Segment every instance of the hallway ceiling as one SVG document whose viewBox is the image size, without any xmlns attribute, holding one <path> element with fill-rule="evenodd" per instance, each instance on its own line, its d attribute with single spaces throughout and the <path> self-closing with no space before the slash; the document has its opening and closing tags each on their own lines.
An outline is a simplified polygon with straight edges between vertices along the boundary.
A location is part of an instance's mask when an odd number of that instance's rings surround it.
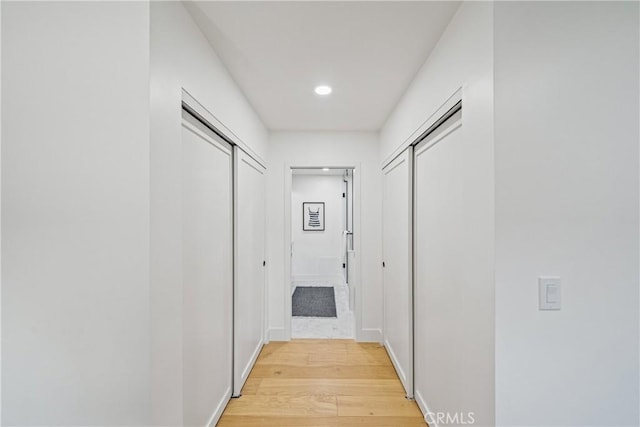
<svg viewBox="0 0 640 427">
<path fill-rule="evenodd" d="M 202 1 L 186 3 L 188 9 L 239 86 L 269 129 L 278 130 L 379 130 L 444 31 L 460 3 L 448 1 L 360 1 L 344 2 L 332 1 L 306 2 Z M 334 88 L 331 95 L 322 98 L 314 93 L 314 86 L 326 83 Z"/>
</svg>

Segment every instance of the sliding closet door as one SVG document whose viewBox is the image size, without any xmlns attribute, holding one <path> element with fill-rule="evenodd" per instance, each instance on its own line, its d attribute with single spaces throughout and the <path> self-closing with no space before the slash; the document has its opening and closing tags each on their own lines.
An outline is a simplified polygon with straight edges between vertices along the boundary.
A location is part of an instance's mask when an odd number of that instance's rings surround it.
<svg viewBox="0 0 640 427">
<path fill-rule="evenodd" d="M 232 148 L 187 113 L 183 111 L 182 146 L 182 173 L 183 280 L 182 284 L 183 340 L 183 425 L 196 426 L 206 426 L 221 413 L 231 394 L 232 366 L 233 243 Z"/>
<path fill-rule="evenodd" d="M 235 151 L 235 187 L 236 223 L 234 317 L 234 396 L 238 396 L 264 343 L 265 293 L 265 168 L 236 146 Z"/>
<path fill-rule="evenodd" d="M 474 136 L 464 132 L 460 110 L 415 148 L 415 172 L 414 259 L 415 271 L 415 397 L 422 408 L 428 407 L 431 412 L 457 413 L 469 423 L 469 411 L 479 425 L 488 425 L 492 420 L 493 372 L 493 266 L 492 261 L 493 194 L 492 165 L 486 161 L 486 150 Z"/>
<path fill-rule="evenodd" d="M 383 254 L 384 308 L 384 343 L 408 397 L 413 397 L 413 302 L 412 279 L 412 211 L 413 149 L 409 147 L 383 169 Z"/>
</svg>

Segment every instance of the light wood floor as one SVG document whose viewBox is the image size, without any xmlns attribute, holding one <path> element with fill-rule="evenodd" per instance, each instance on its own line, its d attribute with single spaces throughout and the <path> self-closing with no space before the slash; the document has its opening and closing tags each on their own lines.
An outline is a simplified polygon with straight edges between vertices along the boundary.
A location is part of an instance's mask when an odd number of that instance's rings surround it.
<svg viewBox="0 0 640 427">
<path fill-rule="evenodd" d="M 240 398 L 232 399 L 217 426 L 223 427 L 248 426 L 263 427 L 318 426 L 424 427 L 426 424 L 415 402 L 407 400 L 403 389 L 384 347 L 378 344 L 356 342 L 352 340 L 294 340 L 290 342 L 273 342 L 264 347 L 245 385 Z"/>
</svg>

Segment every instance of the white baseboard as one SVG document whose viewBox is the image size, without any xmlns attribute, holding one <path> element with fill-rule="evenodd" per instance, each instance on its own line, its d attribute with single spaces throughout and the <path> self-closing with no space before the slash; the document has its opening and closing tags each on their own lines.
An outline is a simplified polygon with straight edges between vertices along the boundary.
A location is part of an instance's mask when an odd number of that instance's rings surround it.
<svg viewBox="0 0 640 427">
<path fill-rule="evenodd" d="M 234 396 L 240 396 L 242 388 L 244 385 L 258 357 L 263 347 L 264 343 L 265 342 L 261 342 L 256 348 L 249 361 L 247 365 L 245 366 L 240 379 L 240 384 L 234 384 Z"/>
<path fill-rule="evenodd" d="M 422 413 L 424 419 L 428 422 L 429 426 L 430 427 L 438 427 L 438 425 L 435 420 L 426 420 L 426 416 L 428 413 L 432 413 L 429 409 L 423 397 L 419 391 L 415 389 L 415 400 L 418 406 Z"/>
<path fill-rule="evenodd" d="M 208 427 L 213 427 L 217 424 L 223 413 L 231 397 L 231 388 L 228 388 L 224 395 L 223 399 L 219 403 L 213 413 L 209 419 L 208 423 L 205 425 Z"/>
<path fill-rule="evenodd" d="M 364 328 L 356 331 L 356 341 L 361 342 L 372 342 L 383 343 L 383 337 L 381 329 L 374 329 Z"/>
<path fill-rule="evenodd" d="M 411 386 L 407 383 L 407 376 L 401 366 L 397 357 L 394 352 L 392 347 L 386 339 L 384 341 L 384 345 L 389 355 L 393 365 L 400 380 L 405 390 L 407 398 L 413 398 L 413 390 L 411 390 Z"/>
<path fill-rule="evenodd" d="M 264 344 L 264 341 L 257 346 L 252 355 L 250 360 L 242 374 L 242 378 L 244 378 L 243 383 L 245 382 L 248 377 L 261 351 Z"/>
<path fill-rule="evenodd" d="M 269 334 L 268 334 L 270 342 L 271 341 L 290 341 L 290 337 L 287 334 L 285 329 L 283 328 L 271 328 L 273 329 L 269 329 Z"/>
</svg>

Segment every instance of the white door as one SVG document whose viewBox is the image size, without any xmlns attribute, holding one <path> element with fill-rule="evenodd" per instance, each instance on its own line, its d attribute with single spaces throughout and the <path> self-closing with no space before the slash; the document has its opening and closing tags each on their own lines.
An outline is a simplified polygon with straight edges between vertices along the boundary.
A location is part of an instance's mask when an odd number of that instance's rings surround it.
<svg viewBox="0 0 640 427">
<path fill-rule="evenodd" d="M 182 280 L 183 304 L 182 344 L 183 348 L 183 423 L 188 426 L 207 426 L 218 418 L 231 395 L 232 347 L 233 262 L 232 255 L 233 245 L 232 148 L 186 112 L 183 112 L 182 145 L 182 178 L 183 276 Z"/>
<path fill-rule="evenodd" d="M 413 305 L 412 272 L 412 189 L 413 173 L 412 169 L 413 155 L 412 146 L 383 168 L 383 262 L 384 304 L 384 342 L 408 397 L 413 397 Z"/>
<path fill-rule="evenodd" d="M 235 201 L 236 217 L 234 309 L 234 396 L 239 396 L 242 388 L 264 343 L 265 293 L 265 168 L 240 149 L 235 146 Z"/>
<path fill-rule="evenodd" d="M 483 261 L 478 255 L 487 252 L 474 237 L 482 227 L 475 207 L 485 196 L 475 170 L 473 137 L 463 137 L 460 110 L 415 148 L 414 252 L 415 304 L 415 398 L 424 411 L 428 405 L 429 411 L 451 413 L 463 411 L 479 411 L 482 407 L 477 404 L 483 394 L 490 394 L 490 390 L 478 390 L 475 383 L 484 384 L 476 375 L 479 361 L 476 350 L 484 337 L 478 327 L 488 320 L 473 316 L 482 300 L 478 294 L 484 275 L 476 266 Z"/>
</svg>

